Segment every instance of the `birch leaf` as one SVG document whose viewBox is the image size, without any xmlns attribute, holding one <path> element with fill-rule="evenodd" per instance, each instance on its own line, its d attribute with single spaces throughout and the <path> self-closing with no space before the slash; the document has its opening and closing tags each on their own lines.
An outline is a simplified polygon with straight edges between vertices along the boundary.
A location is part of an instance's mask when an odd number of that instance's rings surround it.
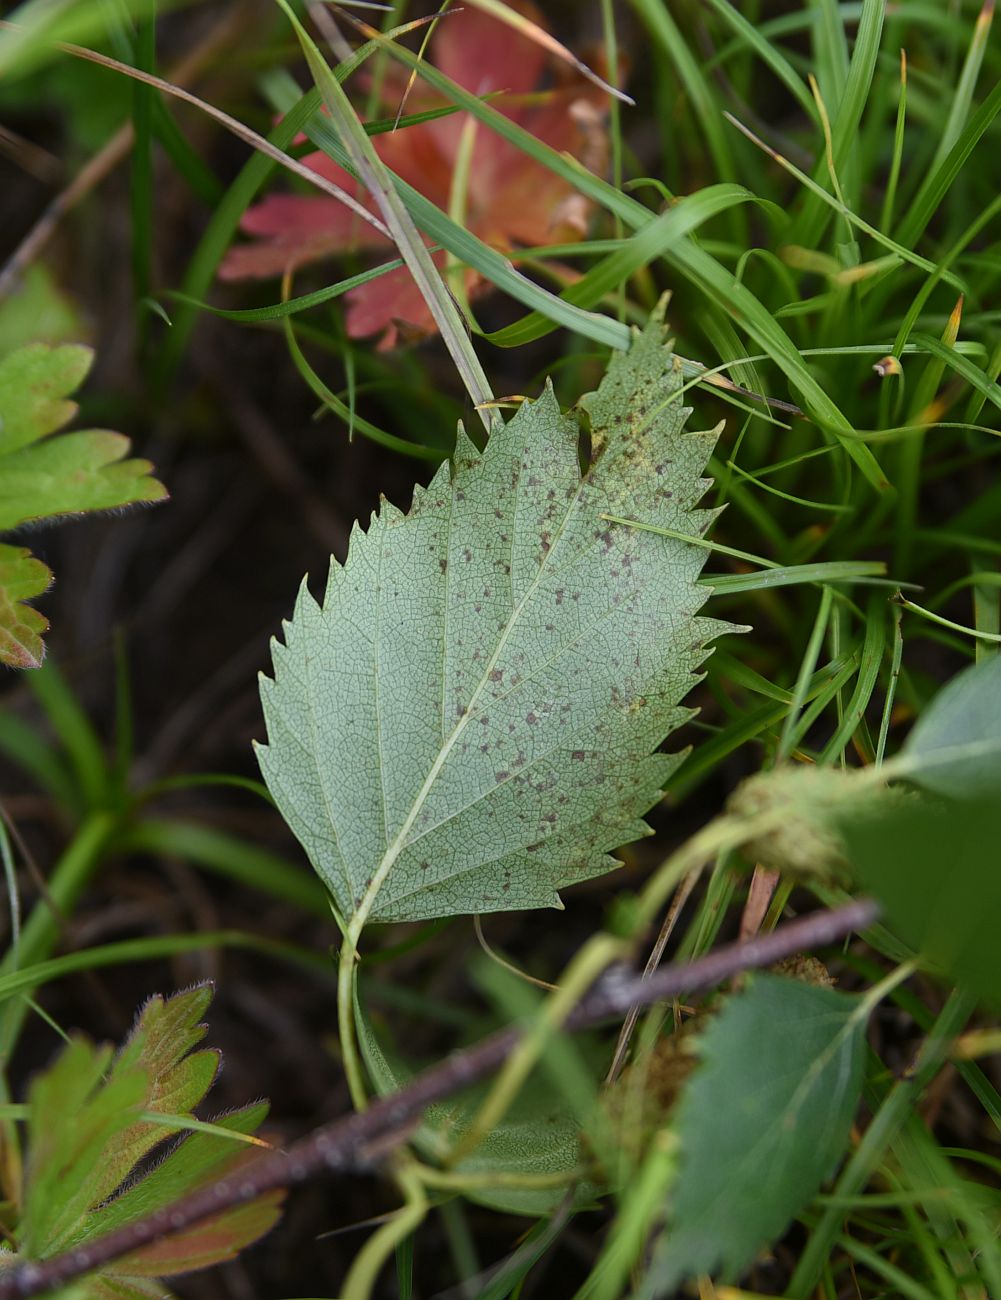
<svg viewBox="0 0 1001 1300">
<path fill-rule="evenodd" d="M 700 1065 L 690 1076 L 679 1103 L 674 1126 L 681 1149 L 681 1168 L 673 1191 L 668 1226 L 654 1253 L 650 1282 L 642 1295 L 670 1295 L 684 1279 L 716 1272 L 736 1280 L 763 1248 L 776 1239 L 834 1171 L 843 1154 L 861 1090 L 866 1015 L 864 1005 L 847 994 L 772 975 L 758 975 L 712 1022 L 700 1041 Z"/>
<path fill-rule="evenodd" d="M 643 819 L 683 756 L 653 752 L 691 712 L 680 706 L 723 623 L 696 616 L 708 592 L 697 584 L 704 548 L 602 519 L 608 513 L 701 537 L 714 514 L 697 506 L 709 483 L 701 475 L 718 433 L 685 433 L 680 374 L 657 315 L 627 353 L 615 355 L 600 389 L 581 403 L 591 420 L 592 464 L 580 474 L 578 420 L 562 413 L 550 387 L 492 436 L 482 455 L 460 428 L 453 466 L 443 466 L 406 515 L 385 501 L 366 534 L 356 525 L 344 567 L 333 562 L 322 604 L 303 585 L 282 643 L 273 646 L 274 678 L 261 681 L 269 743 L 258 751 L 263 774 L 280 809 L 356 933 L 363 923 L 560 905 L 559 890 L 616 866 L 610 851 L 649 832 Z"/>
</svg>

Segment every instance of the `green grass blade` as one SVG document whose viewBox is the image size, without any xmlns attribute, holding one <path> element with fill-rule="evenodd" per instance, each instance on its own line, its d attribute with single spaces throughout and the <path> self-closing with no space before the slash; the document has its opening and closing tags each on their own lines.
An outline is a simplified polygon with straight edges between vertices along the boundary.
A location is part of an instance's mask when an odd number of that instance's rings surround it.
<svg viewBox="0 0 1001 1300">
<path fill-rule="evenodd" d="M 897 241 L 909 247 L 916 245 L 962 168 L 1001 110 L 1001 81 L 999 81 L 967 124 L 949 152 L 937 168 L 928 174 L 911 204 L 896 233 Z"/>
<path fill-rule="evenodd" d="M 373 281 L 385 274 L 403 266 L 403 259 L 396 258 L 365 272 L 360 273 L 319 290 L 260 308 L 232 310 L 219 308 L 177 291 L 169 292 L 167 297 L 226 320 L 250 323 L 276 321 L 316 307 L 341 296 L 351 290 Z"/>
<path fill-rule="evenodd" d="M 714 216 L 742 203 L 762 201 L 744 187 L 721 182 L 678 201 L 672 208 L 649 221 L 619 249 L 590 269 L 559 296 L 562 300 L 583 308 L 592 308 L 620 283 L 668 252 L 672 247 Z M 516 347 L 543 337 L 558 326 L 544 312 L 535 313 L 485 337 L 497 346 Z"/>
<path fill-rule="evenodd" d="M 657 47 L 671 64 L 691 106 L 691 117 L 704 137 L 713 161 L 715 175 L 725 180 L 734 180 L 736 176 L 732 153 L 716 97 L 699 60 L 692 54 L 666 5 L 657 0 L 632 0 L 633 6 L 643 21 Z"/>
<path fill-rule="evenodd" d="M 330 910 L 326 892 L 306 866 L 299 866 L 242 839 L 206 825 L 172 819 L 145 818 L 128 830 L 122 839 L 121 846 L 124 851 L 176 857 L 191 862 L 250 888 L 292 904 L 322 919 L 330 919 Z"/>
<path fill-rule="evenodd" d="M 299 345 L 291 319 L 286 318 L 282 323 L 287 345 L 295 367 L 308 386 L 321 402 L 344 422 L 350 430 L 356 430 L 374 442 L 401 454 L 438 463 L 445 457 L 443 452 L 416 442 L 410 442 L 386 431 L 360 416 L 341 400 L 323 381 L 308 362 Z"/>
<path fill-rule="evenodd" d="M 441 333 L 444 343 L 487 430 L 500 417 L 498 412 L 482 409 L 493 400 L 489 382 L 470 340 L 465 322 L 431 258 L 411 215 L 395 188 L 394 179 L 374 148 L 338 79 L 332 73 L 320 51 L 285 0 L 278 0 L 295 31 L 325 106 L 358 174 L 378 206 L 392 237 Z"/>
<path fill-rule="evenodd" d="M 958 140 L 969 114 L 977 82 L 987 48 L 987 44 L 993 20 L 994 0 L 985 0 L 974 26 L 974 31 L 937 149 L 928 170 L 932 173 L 939 167 Z"/>
<path fill-rule="evenodd" d="M 856 143 L 859 126 L 875 72 L 886 9 L 885 0 L 864 0 L 843 93 L 838 101 L 831 125 L 832 154 L 835 174 L 844 174 L 846 164 Z M 814 191 L 807 199 L 794 228 L 795 241 L 809 248 L 816 247 L 827 217 L 822 208 L 827 193 Z M 858 199 L 853 187 L 849 187 L 849 204 L 857 203 Z"/>
<path fill-rule="evenodd" d="M 817 110 L 811 94 L 801 78 L 790 63 L 782 54 L 776 44 L 771 41 L 728 0 L 709 0 L 712 7 L 736 33 L 738 41 L 756 54 L 782 83 L 798 102 L 810 122 L 816 121 Z"/>
</svg>

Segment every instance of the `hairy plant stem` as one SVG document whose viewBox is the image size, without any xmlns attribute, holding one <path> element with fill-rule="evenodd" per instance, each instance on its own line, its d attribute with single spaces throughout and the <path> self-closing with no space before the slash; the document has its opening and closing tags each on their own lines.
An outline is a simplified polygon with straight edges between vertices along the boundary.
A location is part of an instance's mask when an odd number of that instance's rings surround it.
<svg viewBox="0 0 1001 1300">
<path fill-rule="evenodd" d="M 268 1154 L 231 1177 L 211 1184 L 101 1238 L 40 1262 L 22 1262 L 0 1273 L 0 1300 L 23 1300 L 46 1292 L 236 1205 L 249 1203 L 274 1188 L 296 1185 L 325 1170 L 372 1169 L 410 1136 L 410 1124 L 431 1104 L 457 1092 L 498 1068 L 517 1046 L 523 1033 L 519 1027 L 509 1027 L 450 1057 L 419 1075 L 394 1095 L 374 1101 L 364 1112 L 352 1114 L 317 1130 L 285 1151 Z M 875 923 L 880 910 L 871 900 L 861 900 L 836 909 L 814 913 L 751 940 L 721 948 L 697 960 L 666 967 L 647 978 L 622 969 L 609 971 L 564 1020 L 564 1029 L 577 1031 L 625 1014 L 634 1005 L 645 1005 L 715 986 L 741 971 L 768 966 L 798 952 L 824 946 Z"/>
</svg>

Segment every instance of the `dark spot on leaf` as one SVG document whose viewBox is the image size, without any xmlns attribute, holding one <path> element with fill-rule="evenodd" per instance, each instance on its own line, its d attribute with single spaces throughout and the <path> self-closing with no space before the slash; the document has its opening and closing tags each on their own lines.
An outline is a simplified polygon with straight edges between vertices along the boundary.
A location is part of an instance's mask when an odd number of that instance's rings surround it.
<svg viewBox="0 0 1001 1300">
<path fill-rule="evenodd" d="M 576 750 L 572 752 L 572 760 L 580 762 L 584 761 L 585 757 L 585 751 L 581 750 Z"/>
<path fill-rule="evenodd" d="M 495 669 L 490 672 L 490 682 L 502 682 L 504 675 L 504 671 L 501 669 Z"/>
<path fill-rule="evenodd" d="M 511 774 L 508 770 L 503 770 L 495 772 L 495 779 L 498 783 L 508 780 Z"/>
</svg>

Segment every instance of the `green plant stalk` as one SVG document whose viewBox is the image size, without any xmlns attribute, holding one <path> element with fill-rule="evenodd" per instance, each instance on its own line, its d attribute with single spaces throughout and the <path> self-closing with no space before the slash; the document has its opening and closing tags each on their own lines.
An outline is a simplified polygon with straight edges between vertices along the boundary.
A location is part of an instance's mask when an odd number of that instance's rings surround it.
<svg viewBox="0 0 1001 1300">
<path fill-rule="evenodd" d="M 840 1203 L 828 1206 L 812 1233 L 800 1258 L 788 1287 L 789 1295 L 805 1296 L 811 1294 L 817 1283 L 831 1246 L 839 1234 L 845 1211 L 839 1199 L 860 1193 L 888 1146 L 907 1119 L 925 1086 L 948 1056 L 953 1040 L 975 1009 L 976 999 L 955 989 L 951 994 L 922 1047 L 915 1070 L 909 1077 L 897 1083 L 875 1117 L 842 1172 L 833 1194 Z"/>
<path fill-rule="evenodd" d="M 546 1000 L 535 1020 L 501 1070 L 468 1130 L 450 1154 L 452 1163 L 466 1156 L 503 1117 L 544 1049 L 546 1039 L 560 1026 L 581 997 L 608 966 L 627 955 L 633 941 L 604 933 L 592 937 L 580 950 L 561 977 L 557 990 Z M 766 810 L 752 818 L 725 814 L 715 819 L 684 844 L 661 865 L 640 896 L 635 914 L 634 935 L 640 935 L 653 923 L 680 880 L 706 862 L 778 827 L 787 817 L 790 809 L 786 805 Z M 351 966 L 345 975 L 348 998 L 353 990 Z"/>
<path fill-rule="evenodd" d="M 98 810 L 87 816 L 57 864 L 47 887 L 47 895 L 36 903 L 21 931 L 18 948 L 7 953 L 0 964 L 0 978 L 13 973 L 22 965 L 31 965 L 45 960 L 51 953 L 59 934 L 59 913 L 69 913 L 99 866 L 117 824 L 116 814 Z M 0 1061 L 9 1062 L 29 1008 L 23 999 L 6 1008 L 0 1020 Z"/>
<path fill-rule="evenodd" d="M 412 275 L 432 315 L 461 378 L 488 431 L 500 413 L 483 408 L 493 397 L 488 381 L 473 347 L 464 322 L 437 270 L 411 215 L 396 190 L 391 175 L 375 150 L 340 83 L 328 67 L 319 49 L 299 21 L 287 0 L 277 0 L 295 31 L 320 94 L 354 167 L 377 204 L 392 238 Z"/>
<path fill-rule="evenodd" d="M 450 1170 L 441 1170 L 430 1166 L 420 1165 L 420 1179 L 428 1188 L 460 1192 L 491 1188 L 548 1189 L 566 1187 L 567 1177 L 565 1173 L 543 1174 L 516 1173 L 503 1171 L 475 1173 L 462 1173 Z"/>
<path fill-rule="evenodd" d="M 379 1230 L 370 1237 L 355 1258 L 341 1293 L 342 1300 L 368 1300 L 380 1273 L 393 1251 L 420 1225 L 427 1213 L 429 1205 L 419 1169 L 412 1159 L 404 1156 L 395 1177 L 404 1195 L 404 1204 Z"/>
<path fill-rule="evenodd" d="M 652 1217 L 662 1213 L 666 1196 L 676 1172 L 678 1151 L 676 1139 L 669 1129 L 662 1129 L 653 1138 L 652 1147 L 635 1179 L 620 1202 L 619 1209 L 604 1249 L 583 1286 L 576 1292 L 574 1300 L 613 1300 L 622 1295 L 630 1272 L 643 1248 Z"/>
<path fill-rule="evenodd" d="M 351 924 L 344 933 L 339 956 L 337 982 L 337 1013 L 342 1061 L 352 1103 L 356 1110 L 364 1110 L 367 1105 L 365 1074 L 358 1047 L 354 1018 L 354 1009 L 358 954 L 358 945 L 364 921 L 361 926 Z"/>
<path fill-rule="evenodd" d="M 467 1156 L 502 1119 L 534 1067 L 548 1040 L 559 1027 L 593 983 L 610 964 L 624 956 L 629 941 L 607 933 L 593 936 L 574 957 L 562 975 L 558 987 L 546 1000 L 539 1013 L 498 1074 L 469 1127 L 449 1153 L 449 1163 L 455 1163 Z"/>
<path fill-rule="evenodd" d="M 824 635 L 830 616 L 833 599 L 832 588 L 825 587 L 793 692 L 793 697 L 785 719 L 776 759 L 777 763 L 789 757 L 793 747 L 795 727 L 805 701 L 810 680 L 813 675 Z"/>
</svg>

